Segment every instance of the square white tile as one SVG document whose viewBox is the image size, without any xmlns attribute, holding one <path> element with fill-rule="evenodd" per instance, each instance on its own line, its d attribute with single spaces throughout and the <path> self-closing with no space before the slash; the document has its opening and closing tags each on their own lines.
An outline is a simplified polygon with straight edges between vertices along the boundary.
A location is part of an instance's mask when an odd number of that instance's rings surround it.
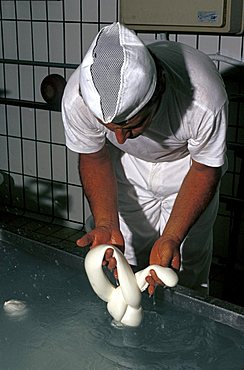
<svg viewBox="0 0 244 370">
<path fill-rule="evenodd" d="M 48 18 L 50 21 L 55 20 L 63 20 L 63 1 L 49 1 L 47 5 L 48 5 Z"/>
<path fill-rule="evenodd" d="M 32 66 L 24 65 L 20 65 L 19 69 L 20 77 L 20 99 L 25 100 L 33 101 L 34 99 L 34 95 L 33 74 L 33 70 Z"/>
<path fill-rule="evenodd" d="M 36 176 L 36 145 L 34 141 L 27 140 L 23 140 L 23 160 L 24 174 L 27 175 Z"/>
<path fill-rule="evenodd" d="M 36 124 L 37 140 L 39 140 L 49 142 L 51 141 L 50 132 L 50 115 L 49 111 L 41 110 L 36 110 Z"/>
<path fill-rule="evenodd" d="M 7 121 L 8 135 L 17 136 L 17 137 L 21 137 L 21 129 L 20 112 L 20 108 L 15 106 L 7 106 Z"/>
<path fill-rule="evenodd" d="M 17 24 L 18 30 L 18 41 L 19 59 L 26 60 L 32 60 L 32 56 L 33 52 L 32 47 L 32 43 L 33 37 L 31 27 L 31 23 L 28 21 L 18 21 L 18 26 Z"/>
<path fill-rule="evenodd" d="M 50 144 L 39 142 L 37 142 L 37 173 L 38 177 L 41 177 L 47 179 L 51 179 L 51 168 L 52 170 L 51 157 Z"/>
<path fill-rule="evenodd" d="M 81 27 L 80 23 L 66 23 L 65 28 L 65 53 L 66 63 L 71 63 L 80 64 L 82 60 L 81 55 Z"/>
<path fill-rule="evenodd" d="M 5 135 L 7 134 L 6 125 L 6 106 L 1 104 L 0 107 L 0 134 Z"/>
<path fill-rule="evenodd" d="M 23 20 L 27 20 L 31 19 L 30 8 L 30 3 L 31 2 L 22 0 L 23 1 L 18 1 L 16 2 L 17 12 L 17 18 Z"/>
<path fill-rule="evenodd" d="M 47 2 L 39 0 L 41 1 L 36 0 L 38 1 L 32 1 L 30 2 L 31 6 L 31 11 L 32 19 L 35 20 L 46 20 L 47 18 L 46 3 Z"/>
<path fill-rule="evenodd" d="M 71 150 L 67 149 L 68 168 L 68 182 L 74 184 L 79 185 L 77 186 L 81 185 L 79 174 L 78 163 L 78 153 L 72 152 Z"/>
<path fill-rule="evenodd" d="M 116 0 L 102 0 L 104 1 L 100 1 L 100 21 L 103 22 L 107 22 L 112 23 L 115 21 L 117 21 L 118 7 L 118 1 Z"/>
<path fill-rule="evenodd" d="M 10 64 L 6 64 L 5 67 L 5 71 L 6 91 L 6 97 L 10 98 L 19 99 L 19 77 L 18 66 L 16 65 Z"/>
<path fill-rule="evenodd" d="M 3 32 L 3 41 L 4 39 L 3 46 L 3 57 L 7 59 L 17 59 L 17 49 L 16 30 L 16 25 L 14 21 L 7 21 L 3 20 L 2 22 Z"/>
<path fill-rule="evenodd" d="M 36 139 L 35 124 L 35 113 L 33 109 L 31 108 L 21 108 L 21 114 L 22 130 L 22 134 L 23 138 L 27 138 L 35 140 Z"/>
<path fill-rule="evenodd" d="M 53 62 L 63 63 L 64 61 L 64 50 L 63 29 L 63 24 L 61 23 L 49 22 L 48 32 L 49 46 L 49 53 L 50 61 Z"/>
<path fill-rule="evenodd" d="M 66 158 L 66 150 L 64 146 L 52 144 L 51 158 L 52 164 L 52 170 L 53 180 L 62 182 L 66 182 L 67 181 L 67 177 Z"/>
<path fill-rule="evenodd" d="M 48 55 L 47 36 L 47 27 L 45 22 L 34 22 L 33 25 L 33 33 L 34 43 L 33 41 L 34 47 L 34 60 L 37 61 L 47 61 L 48 59 Z"/>
<path fill-rule="evenodd" d="M 77 0 L 64 0 L 65 16 L 64 15 L 65 21 L 80 21 L 81 5 L 81 4 L 84 0 L 83 1 Z"/>
<path fill-rule="evenodd" d="M 61 112 L 56 112 L 52 111 L 51 114 L 50 120 L 51 128 L 52 142 L 55 143 L 61 144 L 65 144 L 65 138 L 63 125 L 62 121 Z"/>
<path fill-rule="evenodd" d="M 86 0 L 82 1 L 82 21 L 85 22 L 97 22 L 98 20 L 98 9 L 99 11 L 98 4 L 98 0 Z"/>
<path fill-rule="evenodd" d="M 8 163 L 8 152 L 7 137 L 3 136 L 0 135 L 0 170 L 8 171 L 9 168 Z"/>
<path fill-rule="evenodd" d="M 2 19 L 11 19 L 15 18 L 15 2 L 13 1 L 1 1 L 1 5 Z"/>
<path fill-rule="evenodd" d="M 17 138 L 9 137 L 8 140 L 8 154 L 10 169 L 11 172 L 16 172 L 22 174 L 23 172 L 23 160 L 22 155 L 21 140 Z"/>
<path fill-rule="evenodd" d="M 83 196 L 82 188 L 80 187 L 69 185 L 68 188 L 69 208 L 69 220 L 73 222 L 84 222 L 85 215 L 84 214 L 82 203 L 82 194 Z"/>
</svg>

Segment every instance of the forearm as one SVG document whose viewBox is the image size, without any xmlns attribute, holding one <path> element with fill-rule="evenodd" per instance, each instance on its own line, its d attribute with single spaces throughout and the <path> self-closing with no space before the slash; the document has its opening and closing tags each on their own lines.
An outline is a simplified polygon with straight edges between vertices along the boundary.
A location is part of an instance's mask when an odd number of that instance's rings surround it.
<svg viewBox="0 0 244 370">
<path fill-rule="evenodd" d="M 80 178 L 93 215 L 96 227 L 103 226 L 112 226 L 118 228 L 119 226 L 117 200 L 117 182 L 113 170 L 108 150 L 105 145 L 103 149 L 96 153 L 90 154 L 80 154 L 79 163 Z"/>
<path fill-rule="evenodd" d="M 197 220 L 206 208 L 215 194 L 221 175 L 221 168 L 208 167 L 193 161 L 193 163 L 183 182 L 178 195 L 176 199 L 169 219 L 163 233 L 162 238 L 177 241 L 175 242 L 181 243 L 187 234 L 191 227 Z"/>
</svg>

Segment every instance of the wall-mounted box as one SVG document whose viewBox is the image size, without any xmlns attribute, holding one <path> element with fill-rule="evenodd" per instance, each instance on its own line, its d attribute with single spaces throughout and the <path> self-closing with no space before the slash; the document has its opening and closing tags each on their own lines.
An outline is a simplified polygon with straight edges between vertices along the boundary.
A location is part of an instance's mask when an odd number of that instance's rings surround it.
<svg viewBox="0 0 244 370">
<path fill-rule="evenodd" d="M 145 32 L 149 31 L 154 32 L 174 32 L 197 33 L 239 34 L 243 32 L 243 6 L 244 0 L 120 0 L 120 21 L 132 29 Z"/>
<path fill-rule="evenodd" d="M 242 10 L 242 16 L 241 27 L 239 32 L 236 33 L 239 34 L 243 34 L 244 32 L 244 0 L 241 1 L 243 1 Z"/>
</svg>

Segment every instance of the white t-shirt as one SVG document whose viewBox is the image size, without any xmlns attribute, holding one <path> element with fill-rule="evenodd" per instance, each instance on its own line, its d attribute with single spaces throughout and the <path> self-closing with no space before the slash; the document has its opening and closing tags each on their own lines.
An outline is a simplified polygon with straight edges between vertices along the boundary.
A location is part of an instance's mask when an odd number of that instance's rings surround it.
<svg viewBox="0 0 244 370">
<path fill-rule="evenodd" d="M 91 153 L 99 151 L 104 145 L 106 138 L 123 151 L 148 162 L 167 162 L 182 158 L 189 154 L 195 161 L 209 166 L 218 167 L 224 164 L 226 147 L 225 142 L 227 123 L 227 96 L 222 79 L 212 61 L 204 54 L 190 47 L 180 43 L 165 41 L 148 45 L 148 47 L 161 61 L 166 73 L 166 90 L 162 97 L 160 106 L 151 124 L 141 136 L 133 139 L 127 139 L 124 144 L 118 144 L 114 133 L 98 122 L 89 109 L 85 105 L 79 90 L 79 66 L 70 78 L 65 89 L 62 105 L 62 114 L 66 138 L 66 145 L 73 151 L 80 153 Z"/>
</svg>

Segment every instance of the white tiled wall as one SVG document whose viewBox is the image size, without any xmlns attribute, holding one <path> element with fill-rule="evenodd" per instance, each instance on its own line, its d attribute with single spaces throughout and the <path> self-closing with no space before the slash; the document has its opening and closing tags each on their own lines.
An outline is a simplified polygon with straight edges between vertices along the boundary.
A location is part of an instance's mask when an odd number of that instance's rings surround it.
<svg viewBox="0 0 244 370">
<path fill-rule="evenodd" d="M 0 59 L 12 59 L 20 63 L 0 63 L 1 97 L 43 102 L 40 91 L 40 86 L 44 77 L 51 73 L 58 73 L 68 79 L 74 69 L 51 65 L 49 63 L 69 63 L 78 65 L 93 39 L 101 27 L 116 20 L 118 16 L 118 0 L 58 0 L 54 1 L 2 0 L 0 4 L 1 10 L 0 45 Z M 80 227 L 89 213 L 89 208 L 82 192 L 77 169 L 77 155 L 66 149 L 60 113 L 37 109 L 0 105 L 0 170 L 8 175 L 8 187 L 0 185 L 2 206 L 10 208 L 14 207 L 27 212 L 35 212 L 49 215 L 64 222 L 75 223 Z M 225 36 L 169 34 L 170 40 L 184 43 L 213 55 L 217 53 L 240 60 L 243 58 L 243 36 Z M 230 127 L 229 134 L 231 138 L 244 143 L 242 116 L 243 108 L 235 103 L 231 109 L 230 126 L 238 124 L 242 128 Z M 242 70 L 222 62 L 215 62 L 223 74 L 231 69 L 235 76 L 230 83 L 235 93 L 244 91 L 240 82 L 242 78 Z M 231 193 L 233 174 L 238 166 L 230 154 L 230 171 L 223 183 L 223 190 Z M 157 34 L 141 33 L 140 36 L 145 43 L 161 40 L 165 35 Z M 35 65 L 36 62 L 48 62 L 49 65 Z M 24 61 L 29 61 L 30 65 L 20 64 Z"/>
</svg>

